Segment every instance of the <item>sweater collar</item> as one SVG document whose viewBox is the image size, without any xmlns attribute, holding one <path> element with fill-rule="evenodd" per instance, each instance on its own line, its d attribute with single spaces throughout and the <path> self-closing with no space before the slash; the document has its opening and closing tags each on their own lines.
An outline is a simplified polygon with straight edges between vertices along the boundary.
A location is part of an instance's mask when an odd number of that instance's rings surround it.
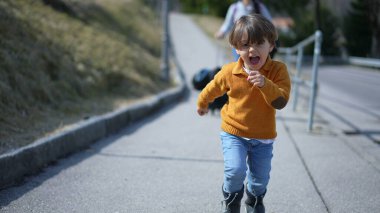
<svg viewBox="0 0 380 213">
<path fill-rule="evenodd" d="M 242 74 L 247 75 L 243 68 L 244 63 L 242 59 L 240 58 L 239 58 L 234 67 L 232 71 L 233 74 Z M 270 56 L 269 55 L 265 63 L 261 69 L 258 71 L 263 74 L 264 74 L 268 72 L 272 66 L 273 61 L 272 60 Z"/>
</svg>

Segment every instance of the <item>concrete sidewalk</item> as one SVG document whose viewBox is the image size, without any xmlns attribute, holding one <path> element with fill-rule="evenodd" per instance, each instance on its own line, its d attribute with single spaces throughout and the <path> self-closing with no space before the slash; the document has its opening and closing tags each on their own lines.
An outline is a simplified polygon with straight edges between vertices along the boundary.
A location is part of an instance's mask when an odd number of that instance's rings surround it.
<svg viewBox="0 0 380 213">
<path fill-rule="evenodd" d="M 185 76 L 185 82 L 190 89 L 189 95 L 176 105 L 169 105 L 143 120 L 135 121 L 122 131 L 100 140 L 82 152 L 70 156 L 45 169 L 38 175 L 28 178 L 23 184 L 0 191 L 0 212 L 132 212 L 167 212 L 177 213 L 200 212 L 220 212 L 221 188 L 223 176 L 223 163 L 219 141 L 220 118 L 216 114 L 199 117 L 196 113 L 196 101 L 198 92 L 191 89 L 191 77 L 202 68 L 216 66 L 215 59 L 219 53 L 215 43 L 202 32 L 189 16 L 173 13 L 170 17 L 170 32 L 178 67 Z M 277 125 L 278 137 L 275 143 L 271 180 L 265 201 L 268 213 L 274 212 L 278 213 L 369 212 L 380 212 L 380 182 L 379 161 L 367 154 L 366 150 L 371 149 L 376 156 L 380 147 L 360 137 L 350 138 L 341 133 L 340 123 L 316 108 L 315 130 L 309 134 L 306 130 L 307 121 L 306 102 L 301 100 L 299 109 L 294 113 L 289 106 L 277 113 Z"/>
</svg>

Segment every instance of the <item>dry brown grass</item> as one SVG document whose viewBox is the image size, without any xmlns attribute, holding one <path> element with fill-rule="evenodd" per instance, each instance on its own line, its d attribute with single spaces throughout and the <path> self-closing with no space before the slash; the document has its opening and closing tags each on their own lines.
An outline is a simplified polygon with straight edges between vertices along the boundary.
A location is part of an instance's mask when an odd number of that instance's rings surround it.
<svg viewBox="0 0 380 213">
<path fill-rule="evenodd" d="M 160 68 L 159 64 L 160 52 L 160 34 L 159 24 L 153 11 L 139 0 L 61 0 L 70 10 L 63 11 L 46 4 L 41 0 L 1 0 L 0 5 L 0 154 L 27 144 L 56 130 L 81 119 L 112 110 L 124 104 L 158 92 L 171 85 L 160 80 Z"/>
<path fill-rule="evenodd" d="M 219 46 L 221 51 L 224 51 L 226 56 L 229 60 L 233 60 L 232 58 L 232 54 L 230 53 L 231 49 L 231 45 L 230 47 L 227 36 L 223 39 L 219 40 L 215 39 L 214 34 L 218 31 L 222 24 L 224 20 L 223 18 L 215 17 L 216 16 L 202 15 L 192 15 L 192 17 L 195 22 L 210 38 L 211 39 Z"/>
</svg>

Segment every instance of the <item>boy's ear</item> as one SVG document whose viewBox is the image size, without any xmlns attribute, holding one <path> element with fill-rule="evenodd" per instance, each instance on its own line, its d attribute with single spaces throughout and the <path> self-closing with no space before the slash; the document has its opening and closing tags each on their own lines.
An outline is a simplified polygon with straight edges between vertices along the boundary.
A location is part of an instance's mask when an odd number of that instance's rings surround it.
<svg viewBox="0 0 380 213">
<path fill-rule="evenodd" d="M 275 44 L 271 44 L 270 49 L 269 53 L 270 52 L 272 52 L 275 46 Z"/>
</svg>

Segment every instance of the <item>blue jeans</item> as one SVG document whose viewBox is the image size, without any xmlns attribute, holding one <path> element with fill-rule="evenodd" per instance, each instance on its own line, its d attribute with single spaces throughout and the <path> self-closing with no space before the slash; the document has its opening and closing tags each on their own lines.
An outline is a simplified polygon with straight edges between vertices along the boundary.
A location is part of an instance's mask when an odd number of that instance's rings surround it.
<svg viewBox="0 0 380 213">
<path fill-rule="evenodd" d="M 232 53 L 233 59 L 234 61 L 238 61 L 238 60 L 240 56 L 239 53 L 238 55 L 235 48 L 232 48 Z"/>
<path fill-rule="evenodd" d="M 250 193 L 256 196 L 259 196 L 265 193 L 270 177 L 271 164 L 273 144 L 266 144 L 254 139 L 248 140 L 222 131 L 220 134 L 222 144 L 224 161 L 224 180 L 223 189 L 225 192 L 232 193 L 239 191 L 242 187 L 246 176 L 248 176 L 247 183 L 247 188 Z"/>
</svg>

